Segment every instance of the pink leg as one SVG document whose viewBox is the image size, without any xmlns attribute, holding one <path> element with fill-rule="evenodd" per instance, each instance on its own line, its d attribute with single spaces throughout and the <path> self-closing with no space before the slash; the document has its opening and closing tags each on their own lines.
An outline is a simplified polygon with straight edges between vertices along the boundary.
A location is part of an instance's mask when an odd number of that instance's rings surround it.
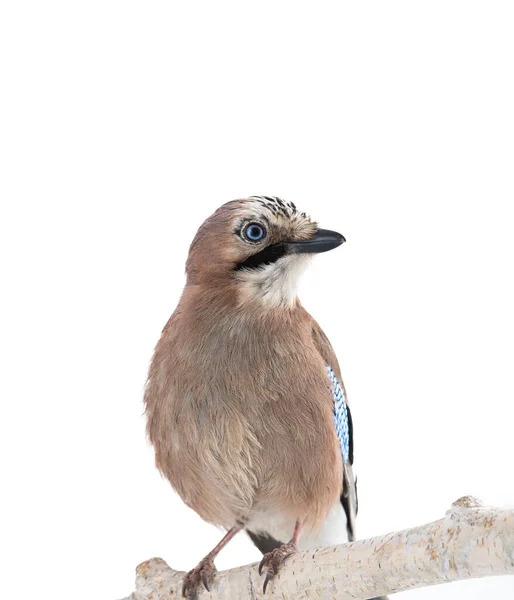
<svg viewBox="0 0 514 600">
<path fill-rule="evenodd" d="M 231 528 L 217 545 L 207 556 L 213 560 L 219 553 L 237 533 L 242 530 L 242 526 L 238 526 Z"/>
<path fill-rule="evenodd" d="M 278 572 L 286 558 L 293 554 L 298 550 L 297 545 L 301 528 L 300 521 L 297 519 L 292 538 L 287 544 L 283 544 L 279 547 L 264 555 L 259 566 L 259 574 L 261 575 L 264 569 L 266 569 L 266 575 L 263 587 L 263 593 L 265 593 L 268 583 Z"/>
<path fill-rule="evenodd" d="M 219 553 L 228 543 L 243 527 L 243 525 L 237 525 L 229 530 L 216 547 L 203 558 L 198 565 L 185 576 L 182 589 L 182 594 L 184 598 L 196 598 L 201 581 L 208 592 L 210 590 L 210 586 L 213 582 L 217 571 L 214 564 L 214 559 Z"/>
</svg>

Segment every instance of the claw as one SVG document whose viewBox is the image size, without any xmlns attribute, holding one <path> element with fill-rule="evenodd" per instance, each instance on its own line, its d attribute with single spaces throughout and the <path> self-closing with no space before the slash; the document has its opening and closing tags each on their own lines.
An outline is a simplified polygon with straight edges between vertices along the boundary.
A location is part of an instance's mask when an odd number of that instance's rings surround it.
<svg viewBox="0 0 514 600">
<path fill-rule="evenodd" d="M 192 570 L 185 575 L 182 590 L 182 596 L 190 600 L 197 599 L 202 583 L 204 588 L 209 592 L 216 573 L 215 567 L 211 557 L 206 557 Z"/>
<path fill-rule="evenodd" d="M 271 569 L 269 569 L 266 575 L 263 586 L 263 594 L 265 594 L 269 581 L 273 578 L 275 574 L 273 570 Z"/>
<path fill-rule="evenodd" d="M 207 574 L 206 573 L 202 571 L 201 574 L 201 578 L 204 586 L 207 591 L 210 592 L 210 589 L 208 581 Z"/>
<path fill-rule="evenodd" d="M 262 572 L 264 564 L 266 560 L 266 554 L 260 562 L 258 567 L 258 571 L 259 575 L 262 575 Z"/>
<path fill-rule="evenodd" d="M 258 569 L 259 575 L 262 575 L 265 570 L 266 574 L 263 586 L 263 594 L 265 594 L 267 588 L 270 580 L 273 579 L 281 568 L 285 559 L 296 552 L 297 548 L 295 539 L 287 544 L 283 544 L 279 547 L 265 554 L 259 564 Z"/>
</svg>

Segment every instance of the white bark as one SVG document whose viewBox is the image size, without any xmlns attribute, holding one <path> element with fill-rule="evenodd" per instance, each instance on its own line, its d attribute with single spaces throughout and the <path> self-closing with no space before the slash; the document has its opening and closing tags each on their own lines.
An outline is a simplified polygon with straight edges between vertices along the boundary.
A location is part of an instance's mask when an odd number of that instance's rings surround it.
<svg viewBox="0 0 514 600">
<path fill-rule="evenodd" d="M 336 600 L 365 599 L 386 594 L 453 581 L 496 575 L 514 574 L 514 509 L 489 508 L 473 497 L 464 497 L 454 503 L 443 519 L 423 526 L 362 541 L 296 554 L 287 560 L 282 570 L 270 584 L 266 596 L 262 595 L 263 578 L 258 575 L 256 564 L 220 572 L 210 593 L 202 589 L 199 597 L 211 600 L 254 600 L 264 598 L 278 598 L 282 600 L 325 599 Z M 128 600 L 175 600 L 181 597 L 181 584 L 184 573 L 172 570 L 161 558 L 155 558 L 141 564 L 137 569 L 136 590 Z"/>
</svg>

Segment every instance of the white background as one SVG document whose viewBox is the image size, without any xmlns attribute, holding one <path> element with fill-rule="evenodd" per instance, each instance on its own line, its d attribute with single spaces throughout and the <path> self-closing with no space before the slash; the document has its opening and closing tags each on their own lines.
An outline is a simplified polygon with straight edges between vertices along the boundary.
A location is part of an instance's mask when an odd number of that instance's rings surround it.
<svg viewBox="0 0 514 600">
<path fill-rule="evenodd" d="M 2 598 L 115 600 L 132 592 L 136 564 L 157 555 L 177 569 L 191 569 L 221 535 L 184 506 L 158 474 L 145 439 L 142 394 L 148 362 L 159 335 L 181 292 L 187 247 L 201 221 L 226 200 L 252 194 L 279 195 L 293 201 L 327 228 L 340 230 L 348 240 L 341 249 L 317 258 L 303 281 L 301 299 L 326 330 L 339 355 L 354 415 L 360 496 L 359 535 L 366 537 L 439 519 L 457 497 L 473 493 L 492 505 L 513 505 L 512 450 L 514 335 L 513 307 L 514 9 L 511 2 L 440 1 L 424 2 L 134 2 L 130 1 L 36 2 L 4 1 L 0 9 L 0 94 L 2 307 L 1 530 Z M 406 599 L 512 598 L 514 578 L 496 578 L 404 593 Z M 242 534 L 219 556 L 219 569 L 258 560 L 259 554 Z"/>
</svg>

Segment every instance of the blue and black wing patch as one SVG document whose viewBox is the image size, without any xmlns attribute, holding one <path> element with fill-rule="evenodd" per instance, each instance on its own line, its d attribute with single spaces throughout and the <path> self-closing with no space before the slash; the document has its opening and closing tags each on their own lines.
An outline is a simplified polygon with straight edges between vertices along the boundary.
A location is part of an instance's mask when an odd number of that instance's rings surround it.
<svg viewBox="0 0 514 600">
<path fill-rule="evenodd" d="M 353 441 L 352 437 L 353 431 L 351 416 L 349 408 L 346 402 L 345 393 L 336 376 L 332 368 L 329 366 L 326 368 L 332 385 L 332 390 L 334 401 L 334 421 L 336 432 L 340 445 L 342 457 L 345 463 L 353 464 Z"/>
<path fill-rule="evenodd" d="M 343 462 L 343 488 L 341 496 L 341 501 L 346 515 L 347 525 L 348 540 L 352 542 L 355 538 L 355 523 L 358 507 L 358 503 L 356 483 L 353 473 L 353 426 L 350 409 L 347 403 L 344 390 L 331 367 L 327 365 L 326 369 L 330 380 L 334 403 L 333 413 L 334 419 L 334 424 L 341 451 Z"/>
</svg>

